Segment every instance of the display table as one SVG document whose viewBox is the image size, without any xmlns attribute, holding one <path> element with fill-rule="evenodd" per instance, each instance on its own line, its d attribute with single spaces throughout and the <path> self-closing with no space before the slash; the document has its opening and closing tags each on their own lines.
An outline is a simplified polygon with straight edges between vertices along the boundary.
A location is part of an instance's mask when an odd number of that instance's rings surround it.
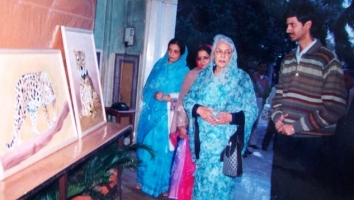
<svg viewBox="0 0 354 200">
<path fill-rule="evenodd" d="M 37 191 L 43 188 L 53 181 L 59 181 L 59 191 L 60 199 L 66 199 L 66 188 L 67 172 L 74 167 L 88 158 L 98 149 L 106 145 L 114 140 L 122 144 L 121 136 L 128 132 L 131 132 L 133 126 L 129 125 L 123 125 L 115 123 L 107 123 L 74 142 L 53 153 L 23 170 L 11 176 L 0 182 L 0 199 L 16 199 L 28 197 L 35 193 Z M 118 177 L 117 182 L 120 197 L 121 195 L 121 181 Z"/>
<path fill-rule="evenodd" d="M 136 110 L 134 109 L 130 109 L 126 111 L 122 111 L 114 109 L 110 107 L 106 107 L 105 106 L 106 114 L 110 116 L 114 116 L 116 120 L 116 123 L 121 123 L 121 118 L 124 117 L 128 117 L 129 119 L 129 124 L 133 126 L 132 130 L 133 129 L 134 131 L 134 123 Z M 130 144 L 134 143 L 133 142 L 133 130 L 129 136 L 130 138 Z"/>
</svg>

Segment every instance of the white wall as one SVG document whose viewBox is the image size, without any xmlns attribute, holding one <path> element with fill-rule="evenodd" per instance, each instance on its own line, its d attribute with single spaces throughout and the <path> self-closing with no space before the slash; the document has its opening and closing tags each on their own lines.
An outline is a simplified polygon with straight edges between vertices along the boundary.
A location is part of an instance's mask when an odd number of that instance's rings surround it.
<svg viewBox="0 0 354 200">
<path fill-rule="evenodd" d="M 144 41 L 145 41 L 143 54 L 142 56 L 143 82 L 144 84 L 155 62 L 164 55 L 167 49 L 167 45 L 170 40 L 174 37 L 176 21 L 177 7 L 177 0 L 148 0 L 146 12 L 146 21 L 145 34 Z"/>
<path fill-rule="evenodd" d="M 140 114 L 141 106 L 141 97 L 142 89 L 151 71 L 153 66 L 157 60 L 163 56 L 166 52 L 168 43 L 175 35 L 176 17 L 178 0 L 147 0 L 146 9 L 145 27 L 144 42 L 144 48 L 143 53 L 141 56 L 139 70 L 140 68 L 139 76 L 137 93 L 136 120 L 136 126 L 138 123 L 138 119 Z"/>
</svg>

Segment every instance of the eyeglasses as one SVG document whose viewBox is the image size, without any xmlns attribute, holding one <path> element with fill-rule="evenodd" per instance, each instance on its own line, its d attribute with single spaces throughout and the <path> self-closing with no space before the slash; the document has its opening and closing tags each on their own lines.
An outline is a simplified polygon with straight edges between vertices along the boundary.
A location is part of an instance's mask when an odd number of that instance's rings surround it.
<svg viewBox="0 0 354 200">
<path fill-rule="evenodd" d="M 223 51 L 219 49 L 216 49 L 215 52 L 216 55 L 219 56 L 221 55 L 228 56 L 228 57 L 231 56 L 232 52 L 232 50 L 229 50 Z"/>
<path fill-rule="evenodd" d="M 203 56 L 201 57 L 197 57 L 198 62 L 199 61 L 204 60 L 208 60 L 210 58 L 207 56 Z"/>
</svg>

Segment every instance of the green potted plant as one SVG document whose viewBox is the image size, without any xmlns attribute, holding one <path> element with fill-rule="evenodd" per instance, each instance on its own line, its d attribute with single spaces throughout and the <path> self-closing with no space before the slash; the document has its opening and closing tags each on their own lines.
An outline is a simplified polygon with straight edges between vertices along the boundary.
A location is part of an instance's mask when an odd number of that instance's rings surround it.
<svg viewBox="0 0 354 200">
<path fill-rule="evenodd" d="M 102 148 L 94 153 L 94 155 L 73 169 L 68 174 L 68 186 L 67 195 L 68 199 L 78 200 L 79 199 L 118 199 L 116 179 L 119 174 L 117 172 L 119 165 L 123 165 L 123 167 L 131 167 L 135 168 L 141 162 L 131 153 L 139 149 L 143 149 L 148 151 L 154 160 L 154 155 L 153 151 L 149 146 L 138 144 L 133 144 L 121 147 L 117 147 L 119 143 L 115 142 L 104 148 Z M 59 199 L 58 185 L 53 185 L 48 188 L 38 193 L 34 199 Z"/>
</svg>

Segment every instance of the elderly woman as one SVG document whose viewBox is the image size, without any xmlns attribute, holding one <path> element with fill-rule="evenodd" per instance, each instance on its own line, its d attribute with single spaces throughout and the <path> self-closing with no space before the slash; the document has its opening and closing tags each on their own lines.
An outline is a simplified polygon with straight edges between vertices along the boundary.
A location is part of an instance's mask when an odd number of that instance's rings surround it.
<svg viewBox="0 0 354 200">
<path fill-rule="evenodd" d="M 155 159 L 152 159 L 150 154 L 144 150 L 137 150 L 137 158 L 142 162 L 137 169 L 137 183 L 136 188 L 151 196 L 156 197 L 162 194 L 168 196 L 169 181 L 173 152 L 169 150 L 169 125 L 168 115 L 171 109 L 167 106 L 172 100 L 172 94 L 180 92 L 183 80 L 189 69 L 186 64 L 186 59 L 188 52 L 186 46 L 180 39 L 174 38 L 168 43 L 167 50 L 164 56 L 156 62 L 149 76 L 143 89 L 142 100 L 142 110 L 139 119 L 137 134 L 137 143 L 149 146 L 154 150 Z"/>
<path fill-rule="evenodd" d="M 184 98 L 184 106 L 188 115 L 190 122 L 189 130 L 190 134 L 190 145 L 196 165 L 195 178 L 195 182 L 193 190 L 193 199 L 203 200 L 206 199 L 235 199 L 234 191 L 236 180 L 223 174 L 222 169 L 223 164 L 220 160 L 220 155 L 227 144 L 229 139 L 240 127 L 244 127 L 244 132 L 245 138 L 244 144 L 248 141 L 252 125 L 257 117 L 258 111 L 255 95 L 251 79 L 247 73 L 237 67 L 237 55 L 235 46 L 232 39 L 220 34 L 215 36 L 211 54 L 213 62 L 209 66 L 202 70 L 189 91 Z"/>
</svg>

